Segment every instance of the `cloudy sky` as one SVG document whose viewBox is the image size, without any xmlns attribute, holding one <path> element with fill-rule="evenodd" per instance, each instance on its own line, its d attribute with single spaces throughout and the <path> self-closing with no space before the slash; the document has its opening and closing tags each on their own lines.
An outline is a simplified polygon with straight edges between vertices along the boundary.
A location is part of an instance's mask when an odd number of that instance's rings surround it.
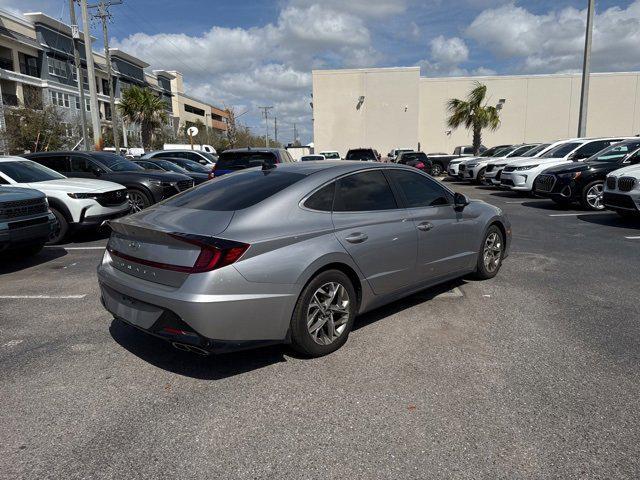
<svg viewBox="0 0 640 480">
<path fill-rule="evenodd" d="M 220 105 L 234 105 L 239 112 L 249 111 L 242 119 L 258 132 L 262 132 L 258 105 L 275 105 L 281 141 L 290 141 L 293 135 L 292 126 L 297 123 L 303 141 L 311 141 L 311 70 L 325 68 L 420 65 L 425 76 L 543 73 L 576 71 L 580 68 L 587 0 L 286 0 L 277 1 L 209 0 L 124 0 L 124 4 L 113 8 L 112 44 L 152 63 L 152 67 L 183 71 L 189 93 Z M 594 71 L 637 70 L 640 65 L 640 0 L 597 0 L 593 52 Z M 68 0 L 0 0 L 2 7 L 24 11 L 44 11 L 54 17 L 68 21 Z"/>
</svg>

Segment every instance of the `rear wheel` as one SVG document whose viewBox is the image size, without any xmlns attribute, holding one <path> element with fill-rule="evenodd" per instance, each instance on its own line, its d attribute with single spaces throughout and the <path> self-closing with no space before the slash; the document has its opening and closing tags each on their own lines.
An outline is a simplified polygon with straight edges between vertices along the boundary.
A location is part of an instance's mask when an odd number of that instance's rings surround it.
<svg viewBox="0 0 640 480">
<path fill-rule="evenodd" d="M 431 176 L 436 177 L 441 175 L 443 171 L 443 166 L 438 163 L 433 163 L 431 169 Z"/>
<path fill-rule="evenodd" d="M 486 232 L 479 254 L 476 268 L 475 277 L 479 279 L 490 279 L 497 275 L 502 263 L 505 248 L 504 239 L 502 232 L 496 225 L 492 225 Z"/>
<path fill-rule="evenodd" d="M 55 217 L 55 221 L 53 227 L 53 229 L 49 237 L 48 244 L 57 244 L 61 243 L 66 237 L 68 233 L 69 229 L 69 225 L 66 219 L 62 213 L 58 210 L 56 208 L 50 207 L 51 211 Z"/>
<path fill-rule="evenodd" d="M 131 206 L 131 212 L 133 213 L 138 212 L 150 206 L 152 202 L 151 201 L 147 194 L 137 189 L 128 189 L 129 202 Z"/>
<path fill-rule="evenodd" d="M 604 210 L 604 204 L 602 203 L 603 195 L 604 183 L 601 181 L 596 181 L 590 183 L 584 187 L 581 197 L 580 202 L 583 208 L 591 210 Z"/>
<path fill-rule="evenodd" d="M 476 176 L 475 183 L 478 184 L 484 184 L 485 180 L 485 178 L 486 168 L 482 168 L 478 173 L 477 178 Z"/>
<path fill-rule="evenodd" d="M 342 272 L 338 270 L 328 270 L 319 274 L 309 282 L 302 292 L 295 307 L 291 322 L 292 347 L 306 356 L 315 357 L 326 355 L 338 349 L 346 342 L 352 327 L 356 313 L 356 295 L 355 290 L 349 278 Z"/>
</svg>

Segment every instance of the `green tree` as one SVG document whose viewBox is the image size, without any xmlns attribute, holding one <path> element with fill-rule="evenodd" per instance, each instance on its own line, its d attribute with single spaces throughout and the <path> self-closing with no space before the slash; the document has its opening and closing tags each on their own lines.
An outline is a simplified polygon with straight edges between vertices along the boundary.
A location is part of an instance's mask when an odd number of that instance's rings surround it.
<svg viewBox="0 0 640 480">
<path fill-rule="evenodd" d="M 5 143 L 5 150 L 10 154 L 22 154 L 26 152 L 48 151 L 62 149 L 67 146 L 68 139 L 66 135 L 67 126 L 58 110 L 54 106 L 50 105 L 40 109 L 35 109 L 22 106 L 15 108 L 6 108 L 4 113 L 6 126 L 1 135 Z"/>
<path fill-rule="evenodd" d="M 167 123 L 167 115 L 165 102 L 149 89 L 136 86 L 132 86 L 124 91 L 118 108 L 122 116 L 127 122 L 140 124 L 141 128 L 142 143 L 145 149 L 151 149 L 154 135 Z"/>
<path fill-rule="evenodd" d="M 468 130 L 472 130 L 473 134 L 473 146 L 475 154 L 478 155 L 482 142 L 482 129 L 488 129 L 494 132 L 500 125 L 499 111 L 496 107 L 487 105 L 485 100 L 487 92 L 487 86 L 479 82 L 475 82 L 474 86 L 467 96 L 466 100 L 456 99 L 450 99 L 447 103 L 447 108 L 449 115 L 447 121 L 448 127 L 455 129 L 463 125 Z"/>
</svg>

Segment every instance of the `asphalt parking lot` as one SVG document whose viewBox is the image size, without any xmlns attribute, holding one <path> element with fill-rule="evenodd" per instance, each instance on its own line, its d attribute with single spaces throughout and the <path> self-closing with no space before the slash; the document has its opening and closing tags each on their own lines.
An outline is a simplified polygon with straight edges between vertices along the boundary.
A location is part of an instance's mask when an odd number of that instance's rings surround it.
<svg viewBox="0 0 640 480">
<path fill-rule="evenodd" d="M 64 246 L 47 248 L 38 257 L 20 262 L 4 258 L 0 264 L 0 431 L 0 478 L 279 478 L 638 478 L 640 474 L 640 305 L 638 295 L 640 256 L 640 223 L 619 219 L 615 213 L 559 209 L 552 202 L 461 184 L 455 190 L 500 206 L 511 218 L 514 235 L 511 253 L 496 279 L 482 282 L 462 280 L 412 296 L 359 318 L 347 344 L 333 355 L 313 360 L 301 359 L 283 346 L 206 358 L 178 351 L 111 318 L 100 306 L 95 271 L 107 237 L 87 234 Z"/>
</svg>

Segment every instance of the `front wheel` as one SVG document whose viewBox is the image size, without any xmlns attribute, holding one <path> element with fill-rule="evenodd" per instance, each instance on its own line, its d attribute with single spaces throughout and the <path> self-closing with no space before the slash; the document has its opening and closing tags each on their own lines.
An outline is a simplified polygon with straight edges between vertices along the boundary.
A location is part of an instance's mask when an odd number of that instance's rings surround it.
<svg viewBox="0 0 640 480">
<path fill-rule="evenodd" d="M 356 313 L 356 294 L 352 283 L 346 274 L 338 270 L 329 270 L 319 274 L 309 282 L 302 292 L 295 307 L 291 322 L 291 336 L 293 348 L 304 355 L 312 357 L 317 357 L 329 354 L 340 348 L 346 342 L 354 321 Z"/>
<path fill-rule="evenodd" d="M 604 183 L 601 181 L 595 181 L 597 182 L 592 182 L 585 186 L 582 193 L 580 201 L 582 207 L 586 209 L 593 210 L 604 210 L 605 207 L 602 201 L 603 197 L 603 193 Z"/>
<path fill-rule="evenodd" d="M 67 235 L 69 230 L 69 225 L 66 219 L 62 213 L 55 208 L 49 207 L 54 216 L 55 220 L 52 232 L 51 232 L 47 243 L 53 245 L 61 243 Z"/>
<path fill-rule="evenodd" d="M 482 280 L 492 278 L 496 276 L 501 267 L 505 249 L 504 237 L 501 230 L 494 224 L 486 232 L 479 254 L 476 268 L 475 277 Z"/>
<path fill-rule="evenodd" d="M 151 205 L 151 201 L 145 192 L 135 189 L 129 189 L 128 192 L 129 201 L 131 208 L 131 213 L 135 213 L 143 210 Z"/>
<path fill-rule="evenodd" d="M 431 169 L 431 176 L 436 177 L 441 175 L 443 171 L 443 167 L 439 164 L 437 163 L 433 163 Z"/>
</svg>

